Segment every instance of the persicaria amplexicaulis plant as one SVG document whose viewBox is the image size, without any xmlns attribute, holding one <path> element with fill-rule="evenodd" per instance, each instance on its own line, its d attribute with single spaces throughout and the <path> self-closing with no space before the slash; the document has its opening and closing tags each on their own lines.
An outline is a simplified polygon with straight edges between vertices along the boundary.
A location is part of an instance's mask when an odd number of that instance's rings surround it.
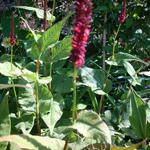
<svg viewBox="0 0 150 150">
<path fill-rule="evenodd" d="M 10 43 L 12 46 L 16 45 L 16 39 L 14 31 L 14 13 L 12 12 L 10 26 Z"/>
<path fill-rule="evenodd" d="M 118 20 L 122 25 L 125 21 L 126 17 L 126 0 L 123 0 L 123 6 L 120 16 L 119 16 Z"/>
<path fill-rule="evenodd" d="M 74 66 L 78 69 L 82 67 L 84 63 L 85 59 L 86 47 L 85 47 L 87 43 L 88 38 L 90 33 L 90 27 L 92 12 L 92 0 L 77 0 L 76 3 L 76 14 L 74 28 L 74 35 L 72 43 L 72 49 L 70 58 L 73 63 Z"/>
</svg>

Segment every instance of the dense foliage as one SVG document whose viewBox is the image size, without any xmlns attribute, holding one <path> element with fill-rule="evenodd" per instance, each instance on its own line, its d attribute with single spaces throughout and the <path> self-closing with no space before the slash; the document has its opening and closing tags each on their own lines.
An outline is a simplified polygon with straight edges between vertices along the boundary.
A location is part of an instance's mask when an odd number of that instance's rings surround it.
<svg viewBox="0 0 150 150">
<path fill-rule="evenodd" d="M 77 16 L 75 21 L 75 0 L 25 0 L 27 1 L 19 0 L 0 0 L 0 86 L 0 150 L 17 150 L 22 149 L 45 150 L 105 150 L 109 149 L 116 150 L 132 150 L 137 149 L 146 150 L 150 149 L 149 143 L 150 137 L 150 68 L 150 19 L 149 15 L 150 11 L 150 0 L 127 0 L 123 6 L 123 1 L 115 0 L 93 0 L 93 9 L 91 25 L 89 29 L 90 19 L 83 22 L 84 16 Z M 76 68 L 73 64 L 74 59 L 70 59 L 72 48 L 72 37 L 77 34 L 77 46 L 82 50 L 87 51 L 84 66 Z M 81 24 L 88 23 L 88 32 L 91 30 L 89 39 L 87 43 L 80 45 L 79 42 L 83 43 L 87 40 L 89 33 L 87 33 L 86 38 L 80 37 L 85 33 L 75 34 L 74 24 L 78 24 L 78 20 Z M 81 51 L 80 55 L 84 57 L 83 51 Z M 87 27 L 86 25 L 82 31 L 84 32 Z M 82 47 L 87 44 L 86 50 Z M 81 6 L 78 11 L 83 11 Z M 118 19 L 121 15 L 125 18 Z M 80 52 L 76 52 L 75 56 Z"/>
</svg>

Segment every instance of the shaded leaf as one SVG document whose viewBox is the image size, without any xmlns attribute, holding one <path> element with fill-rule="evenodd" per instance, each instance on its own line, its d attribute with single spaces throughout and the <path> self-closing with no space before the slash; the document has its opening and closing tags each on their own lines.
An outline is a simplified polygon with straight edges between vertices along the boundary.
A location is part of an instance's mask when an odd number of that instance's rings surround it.
<svg viewBox="0 0 150 150">
<path fill-rule="evenodd" d="M 54 77 L 53 75 L 52 85 L 52 89 L 57 92 L 60 93 L 67 93 L 71 92 L 72 84 L 72 79 L 65 75 L 55 75 Z"/>
<path fill-rule="evenodd" d="M 134 131 L 139 138 L 146 138 L 146 121 L 147 123 L 146 116 L 146 110 L 147 106 L 146 105 L 138 94 L 133 90 L 132 91 L 132 92 L 130 96 L 130 113 L 129 118 L 131 125 L 134 130 Z"/>
</svg>

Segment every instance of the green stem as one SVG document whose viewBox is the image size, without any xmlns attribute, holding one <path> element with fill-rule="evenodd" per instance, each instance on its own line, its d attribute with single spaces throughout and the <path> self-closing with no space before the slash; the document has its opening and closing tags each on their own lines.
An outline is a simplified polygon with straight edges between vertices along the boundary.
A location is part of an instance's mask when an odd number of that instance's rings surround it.
<svg viewBox="0 0 150 150">
<path fill-rule="evenodd" d="M 49 72 L 49 76 L 52 78 L 53 63 L 51 61 L 50 63 L 50 67 L 49 70 L 50 68 Z M 52 48 L 50 48 L 50 58 L 52 58 Z M 48 85 L 49 90 L 51 90 L 51 81 Z"/>
<path fill-rule="evenodd" d="M 52 17 L 54 14 L 55 7 L 56 3 L 56 0 L 53 0 L 53 4 L 52 13 Z"/>
<path fill-rule="evenodd" d="M 20 108 L 17 98 L 16 87 L 15 89 L 14 83 L 12 78 L 11 80 L 13 87 L 12 86 L 15 98 L 15 101 L 17 109 L 17 116 L 20 117 L 20 112 L 19 108 Z"/>
<path fill-rule="evenodd" d="M 36 108 L 36 117 L 37 129 L 38 135 L 41 135 L 40 119 L 40 115 L 39 104 L 39 95 L 38 84 L 36 81 L 35 86 L 35 94 Z M 36 66 L 36 70 L 37 78 L 39 78 L 40 64 L 40 59 L 38 59 Z"/>
<path fill-rule="evenodd" d="M 50 64 L 50 71 L 49 76 L 52 77 L 52 75 L 53 65 L 51 61 Z M 49 91 L 51 88 L 51 81 L 49 84 Z"/>
<path fill-rule="evenodd" d="M 112 59 L 116 58 L 115 57 L 115 51 L 117 43 L 116 40 L 118 36 L 120 30 L 121 24 L 119 24 L 119 26 L 115 35 L 113 44 L 112 55 Z M 103 90 L 105 90 L 108 79 L 112 66 L 113 65 L 110 65 L 107 73 L 106 80 L 105 81 Z M 102 112 L 103 104 L 104 97 L 102 94 L 99 104 L 99 113 L 101 113 Z"/>
<path fill-rule="evenodd" d="M 117 42 L 116 41 L 118 34 L 120 30 L 121 24 L 119 24 L 119 26 L 115 35 L 113 46 L 112 54 L 112 58 L 114 58 L 115 54 L 115 50 Z"/>
<path fill-rule="evenodd" d="M 39 96 L 38 92 L 39 94 L 38 88 L 38 84 L 37 82 L 35 86 L 36 90 L 36 99 L 35 97 L 36 103 L 36 115 L 37 129 L 38 135 L 41 135 L 41 131 L 40 122 L 40 117 L 39 104 Z"/>
<path fill-rule="evenodd" d="M 17 112 L 18 118 L 20 116 L 19 105 L 18 101 L 17 100 L 17 96 L 16 89 L 14 85 L 13 79 L 11 77 L 11 81 L 13 86 L 13 90 L 15 98 L 16 108 L 17 106 Z M 13 70 L 13 46 L 10 46 L 11 56 L 10 60 L 11 64 L 11 70 Z"/>
<path fill-rule="evenodd" d="M 72 113 L 73 123 L 77 118 L 77 110 L 76 106 L 77 102 L 77 96 L 76 87 L 76 83 L 77 73 L 78 71 L 76 67 L 74 67 L 73 80 L 73 102 Z"/>
<path fill-rule="evenodd" d="M 11 71 L 13 68 L 13 46 L 10 46 L 11 54 L 11 59 L 10 57 L 11 61 L 10 59 L 11 65 Z"/>
<path fill-rule="evenodd" d="M 99 106 L 99 114 L 102 112 L 103 106 L 104 95 L 102 95 L 100 99 Z"/>
</svg>

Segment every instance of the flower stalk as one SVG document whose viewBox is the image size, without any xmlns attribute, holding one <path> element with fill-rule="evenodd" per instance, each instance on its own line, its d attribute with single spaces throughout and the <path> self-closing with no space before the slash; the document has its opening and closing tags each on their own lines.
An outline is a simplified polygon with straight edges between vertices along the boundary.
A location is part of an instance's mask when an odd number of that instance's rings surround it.
<svg viewBox="0 0 150 150">
<path fill-rule="evenodd" d="M 78 70 L 84 65 L 85 59 L 86 47 L 88 39 L 90 32 L 90 28 L 92 12 L 92 0 L 76 0 L 76 11 L 75 22 L 73 32 L 74 30 L 74 35 L 72 41 L 72 49 L 70 57 L 70 59 L 72 62 L 74 67 L 73 80 L 73 100 L 72 113 L 73 123 L 77 118 L 77 106 L 76 108 L 77 101 L 76 82 Z"/>
<path fill-rule="evenodd" d="M 77 118 L 77 106 L 76 108 L 77 100 L 77 95 L 76 88 L 76 84 L 77 80 L 76 82 L 78 70 L 75 66 L 74 68 L 73 79 L 73 102 L 72 113 L 73 123 Z"/>
</svg>

